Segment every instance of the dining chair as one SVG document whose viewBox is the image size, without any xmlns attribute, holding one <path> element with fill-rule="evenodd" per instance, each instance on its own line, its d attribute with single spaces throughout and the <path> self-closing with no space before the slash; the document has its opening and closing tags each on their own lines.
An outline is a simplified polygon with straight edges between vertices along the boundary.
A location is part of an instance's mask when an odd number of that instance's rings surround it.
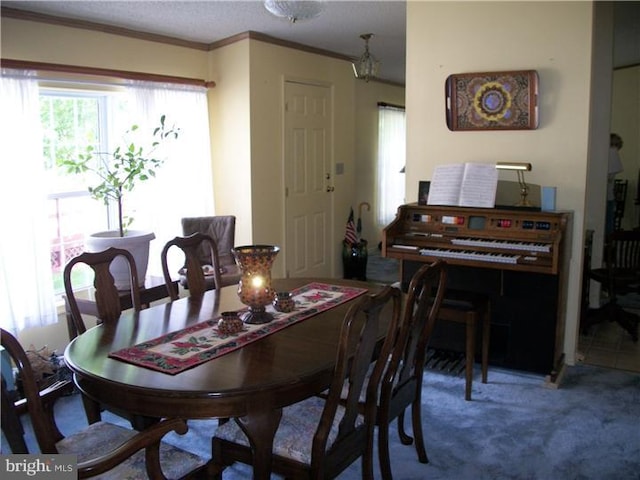
<svg viewBox="0 0 640 480">
<path fill-rule="evenodd" d="M 426 350 L 442 304 L 446 285 L 446 263 L 443 259 L 433 263 L 423 265 L 412 277 L 405 300 L 403 314 L 392 350 L 381 381 L 376 418 L 376 424 L 378 428 L 378 452 L 382 478 L 386 480 L 392 479 L 389 449 L 389 425 L 396 417 L 399 437 L 404 445 L 414 444 L 420 463 L 428 463 L 422 430 L 421 399 Z M 411 407 L 411 418 L 413 438 L 407 434 L 404 424 L 404 416 L 407 407 Z M 367 407 L 365 403 L 361 408 Z"/>
<path fill-rule="evenodd" d="M 79 265 L 83 264 L 91 268 L 94 272 L 95 302 L 95 310 L 97 314 L 97 323 L 113 324 L 118 321 L 122 312 L 121 293 L 116 287 L 110 269 L 111 264 L 117 260 L 124 261 L 129 268 L 131 306 L 137 311 L 141 310 L 140 292 L 137 277 L 137 268 L 132 254 L 127 250 L 111 247 L 101 252 L 85 252 L 70 260 L 64 268 L 63 276 L 67 309 L 71 313 L 67 317 L 67 324 L 70 340 L 87 331 L 80 307 L 80 302 L 86 302 L 85 300 L 77 298 L 74 289 L 72 280 L 75 272 Z M 83 395 L 83 403 L 89 424 L 101 421 L 101 412 L 105 407 L 95 400 Z M 138 426 L 137 419 L 126 412 L 117 411 L 110 409 L 114 413 L 131 421 L 133 425 Z"/>
<path fill-rule="evenodd" d="M 611 233 L 607 238 L 604 263 L 602 267 L 588 270 L 589 278 L 599 283 L 608 296 L 607 301 L 604 305 L 597 309 L 587 311 L 581 320 L 581 330 L 586 335 L 592 325 L 608 321 L 617 323 L 628 332 L 634 342 L 638 342 L 638 330 L 640 322 L 640 315 L 623 308 L 619 301 L 621 296 L 631 293 L 638 293 L 640 289 L 640 230 L 618 230 Z"/>
<path fill-rule="evenodd" d="M 373 468 L 372 455 L 377 393 L 383 368 L 374 369 L 374 374 L 368 376 L 369 367 L 377 355 L 386 358 L 391 348 L 391 340 L 385 339 L 379 352 L 377 348 L 379 331 L 384 317 L 389 314 L 391 323 L 397 323 L 400 314 L 401 294 L 398 288 L 387 286 L 378 295 L 366 295 L 356 301 L 349 309 L 343 321 L 337 349 L 334 373 L 326 398 L 314 396 L 292 405 L 283 408 L 281 420 L 273 441 L 272 471 L 287 478 L 327 479 L 336 477 L 353 462 L 362 457 L 362 479 L 373 479 Z M 218 426 L 212 441 L 213 463 L 213 473 L 221 480 L 224 468 L 237 461 L 251 465 L 252 455 L 249 440 L 241 429 L 239 420 L 235 419 Z M 360 411 L 359 400 L 364 391 L 367 400 L 365 409 Z M 342 402 L 343 385 L 348 385 L 346 398 Z"/>
<path fill-rule="evenodd" d="M 378 454 L 382 479 L 391 480 L 392 476 L 389 449 L 389 424 L 397 418 L 398 433 L 402 444 L 410 445 L 414 442 L 414 438 L 407 434 L 404 424 L 404 416 L 407 408 L 411 407 L 412 428 L 415 439 L 415 447 L 420 463 L 429 463 L 423 438 L 421 414 L 421 397 L 424 367 L 429 339 L 438 318 L 440 308 L 443 302 L 446 283 L 446 263 L 443 259 L 423 266 L 412 276 L 405 299 L 402 317 L 396 322 L 390 323 L 386 341 L 392 346 L 387 353 L 381 352 L 380 359 L 371 365 L 369 374 L 381 375 L 375 372 L 375 368 L 384 368 L 380 385 L 375 423 L 378 428 Z M 365 396 L 360 397 L 360 409 L 363 413 L 367 407 Z M 343 391 L 341 402 L 345 401 L 346 396 Z M 321 396 L 326 397 L 326 391 Z"/>
<path fill-rule="evenodd" d="M 236 263 L 231 250 L 235 247 L 235 231 L 236 217 L 232 215 L 219 215 L 215 216 L 185 217 L 181 219 L 183 237 L 198 233 L 203 233 L 213 238 L 217 246 L 218 262 L 220 273 L 220 282 L 217 284 L 221 286 L 235 285 L 239 282 L 241 274 L 240 270 Z M 202 246 L 199 250 L 198 256 L 202 265 L 212 265 L 212 255 Z"/>
<path fill-rule="evenodd" d="M 100 252 L 85 252 L 71 259 L 66 265 L 63 272 L 63 279 L 65 291 L 65 299 L 70 314 L 67 318 L 70 340 L 86 331 L 86 326 L 82 317 L 78 299 L 75 293 L 72 279 L 74 270 L 80 263 L 88 266 L 94 271 L 95 302 L 98 323 L 109 323 L 116 322 L 122 313 L 120 294 L 114 282 L 114 278 L 110 271 L 111 264 L 115 261 L 125 261 L 129 268 L 131 305 L 137 311 L 141 310 L 140 292 L 137 276 L 137 268 L 133 257 L 129 251 L 112 247 Z"/>
<path fill-rule="evenodd" d="M 12 441 L 10 445 L 13 453 L 27 454 L 32 453 L 77 455 L 77 470 L 79 478 L 97 477 L 104 479 L 143 478 L 164 478 L 164 474 L 172 478 L 194 478 L 207 468 L 207 460 L 162 441 L 163 436 L 172 431 L 183 435 L 188 429 L 185 421 L 177 418 L 165 419 L 140 432 L 106 422 L 98 422 L 68 436 L 63 435 L 56 421 L 54 403 L 69 386 L 70 380 L 60 381 L 43 391 L 39 390 L 34 372 L 24 349 L 13 335 L 4 329 L 0 329 L 1 345 L 9 355 L 20 377 L 24 398 L 15 402 L 7 387 L 6 378 L 2 378 L 2 429 Z M 40 452 L 30 452 L 24 439 L 24 430 L 19 419 L 20 414 L 27 414 Z M 13 422 L 5 424 L 5 420 L 12 411 Z"/>
<path fill-rule="evenodd" d="M 211 236 L 201 233 L 195 233 L 185 237 L 178 236 L 166 243 L 161 252 L 161 261 L 164 279 L 170 296 L 172 300 L 177 300 L 179 296 L 177 285 L 172 279 L 169 270 L 167 257 L 170 248 L 175 246 L 182 250 L 185 258 L 184 266 L 179 272 L 184 278 L 183 284 L 188 288 L 190 295 L 201 295 L 207 290 L 221 288 L 221 277 L 216 242 Z M 204 247 L 209 255 L 211 268 L 206 274 L 200 260 L 200 251 Z"/>
</svg>

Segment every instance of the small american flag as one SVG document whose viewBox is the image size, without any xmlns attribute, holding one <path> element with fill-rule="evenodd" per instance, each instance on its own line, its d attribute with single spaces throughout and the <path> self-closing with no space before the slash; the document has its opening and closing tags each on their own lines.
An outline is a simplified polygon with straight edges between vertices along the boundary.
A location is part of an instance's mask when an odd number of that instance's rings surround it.
<svg viewBox="0 0 640 480">
<path fill-rule="evenodd" d="M 351 208 L 350 214 L 346 225 L 346 229 L 344 241 L 348 244 L 352 245 L 358 242 L 355 223 L 354 219 L 354 215 L 353 208 Z"/>
</svg>

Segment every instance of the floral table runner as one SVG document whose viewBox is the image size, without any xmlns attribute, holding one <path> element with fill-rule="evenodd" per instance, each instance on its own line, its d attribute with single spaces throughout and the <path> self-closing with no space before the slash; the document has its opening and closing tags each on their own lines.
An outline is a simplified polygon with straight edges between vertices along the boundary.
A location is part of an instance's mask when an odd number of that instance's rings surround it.
<svg viewBox="0 0 640 480">
<path fill-rule="evenodd" d="M 140 366 L 173 375 L 240 348 L 275 332 L 339 305 L 365 293 L 367 289 L 320 283 L 310 283 L 291 291 L 296 306 L 295 311 L 288 313 L 276 312 L 270 304 L 266 309 L 274 315 L 274 320 L 266 324 L 254 325 L 245 324 L 242 332 L 226 335 L 218 331 L 218 317 L 211 319 L 172 333 L 110 353 L 110 357 Z"/>
</svg>

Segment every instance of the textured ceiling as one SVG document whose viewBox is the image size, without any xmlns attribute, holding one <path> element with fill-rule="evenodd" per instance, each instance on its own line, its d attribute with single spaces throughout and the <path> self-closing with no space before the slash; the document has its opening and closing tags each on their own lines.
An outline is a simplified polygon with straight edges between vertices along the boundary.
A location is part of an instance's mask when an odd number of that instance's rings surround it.
<svg viewBox="0 0 640 480">
<path fill-rule="evenodd" d="M 326 1 L 323 12 L 317 17 L 309 20 L 292 23 L 283 18 L 275 17 L 266 10 L 262 1 L 2 1 L 2 6 L 69 18 L 89 21 L 209 44 L 250 30 L 286 40 L 352 57 L 359 57 L 364 49 L 364 42 L 359 36 L 364 33 L 374 33 L 370 43 L 371 53 L 381 61 L 380 78 L 404 84 L 405 68 L 406 5 L 404 1 L 390 1 Z"/>
<path fill-rule="evenodd" d="M 405 72 L 406 1 L 402 0 L 389 0 L 352 1 L 330 0 L 324 2 L 324 11 L 314 19 L 292 23 L 285 19 L 274 17 L 263 7 L 263 2 L 254 0 L 214 1 L 95 1 L 91 0 L 57 1 L 2 1 L 2 6 L 99 23 L 208 44 L 248 31 L 255 31 L 278 38 L 352 57 L 358 57 L 363 52 L 363 41 L 358 37 L 364 33 L 374 33 L 370 46 L 372 54 L 381 61 L 380 78 L 404 84 Z M 615 4 L 614 67 L 640 64 L 640 1 L 622 1 Z"/>
</svg>

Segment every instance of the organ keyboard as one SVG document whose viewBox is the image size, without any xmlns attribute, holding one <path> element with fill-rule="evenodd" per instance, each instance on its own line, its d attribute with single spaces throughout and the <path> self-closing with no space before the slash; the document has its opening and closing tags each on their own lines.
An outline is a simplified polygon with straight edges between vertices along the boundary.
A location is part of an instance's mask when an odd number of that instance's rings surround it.
<svg viewBox="0 0 640 480">
<path fill-rule="evenodd" d="M 413 275 L 422 263 L 444 258 L 448 264 L 447 289 L 474 292 L 488 296 L 490 300 L 491 324 L 490 363 L 501 366 L 550 374 L 554 379 L 562 364 L 568 255 L 564 254 L 565 247 L 570 245 L 569 212 L 544 212 L 528 210 L 472 208 L 409 204 L 399 206 L 395 220 L 384 229 L 382 240 L 382 256 L 400 259 L 402 288 L 406 289 Z M 447 332 L 446 326 L 438 326 L 440 338 L 433 340 L 434 345 L 444 347 L 460 338 L 453 332 Z"/>
<path fill-rule="evenodd" d="M 567 222 L 567 213 L 455 207 L 431 206 L 411 204 L 399 207 L 395 220 L 383 230 L 383 255 L 403 260 L 432 261 L 436 258 L 445 258 L 449 263 L 473 266 L 554 274 L 558 274 L 561 263 L 561 246 Z"/>
</svg>

